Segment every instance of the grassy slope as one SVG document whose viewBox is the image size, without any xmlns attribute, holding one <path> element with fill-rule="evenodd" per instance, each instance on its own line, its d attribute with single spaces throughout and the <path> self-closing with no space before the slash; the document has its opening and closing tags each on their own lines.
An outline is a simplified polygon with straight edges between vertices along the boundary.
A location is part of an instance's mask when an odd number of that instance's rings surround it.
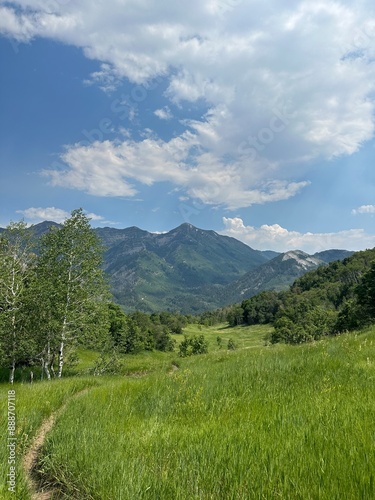
<svg viewBox="0 0 375 500">
<path fill-rule="evenodd" d="M 233 331 L 220 327 L 201 331 L 193 324 L 189 333 L 206 333 L 212 350 L 209 354 L 181 360 L 174 353 L 127 357 L 125 371 L 141 375 L 144 367 L 151 373 L 143 377 L 112 377 L 96 379 L 97 385 L 86 395 L 71 402 L 48 437 L 44 450 L 46 471 L 70 485 L 70 499 L 79 491 L 77 498 L 94 499 L 238 499 L 261 498 L 310 499 L 340 499 L 374 498 L 375 455 L 374 450 L 375 420 L 375 328 L 359 335 L 347 335 L 304 346 L 262 346 L 262 337 L 266 329 L 238 328 Z M 21 446 L 45 416 L 64 399 L 92 380 L 75 378 L 47 385 L 17 386 L 18 424 Z M 230 336 L 243 348 L 232 352 L 217 349 L 216 336 L 221 335 L 225 344 Z M 6 388 L 1 389 L 1 411 L 5 408 Z M 170 373 L 172 360 L 178 361 L 180 369 Z M 4 464 L 4 445 L 0 451 L 0 462 Z M 26 498 L 24 490 L 20 491 L 19 499 Z"/>
<path fill-rule="evenodd" d="M 0 474 L 2 479 L 0 483 L 0 496 L 1 500 L 11 499 L 23 500 L 29 498 L 25 481 L 22 473 L 21 460 L 22 455 L 30 444 L 33 436 L 44 420 L 46 418 L 72 396 L 84 388 L 94 386 L 96 381 L 91 378 L 73 378 L 49 383 L 27 384 L 15 384 L 12 389 L 16 390 L 16 403 L 17 471 L 17 491 L 16 495 L 7 492 L 6 475 L 9 471 L 8 463 L 7 436 L 7 392 L 10 388 L 9 384 L 0 384 L 0 432 L 2 437 L 0 451 Z"/>
</svg>

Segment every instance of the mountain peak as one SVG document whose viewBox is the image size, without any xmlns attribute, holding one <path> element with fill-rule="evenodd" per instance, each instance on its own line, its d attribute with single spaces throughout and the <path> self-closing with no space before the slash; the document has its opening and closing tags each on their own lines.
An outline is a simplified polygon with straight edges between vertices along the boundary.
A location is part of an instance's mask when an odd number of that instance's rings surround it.
<svg viewBox="0 0 375 500">
<path fill-rule="evenodd" d="M 59 228 L 62 226 L 61 225 L 53 221 L 44 221 L 31 226 L 30 229 L 34 237 L 39 237 L 44 234 L 49 232 L 51 228 Z"/>
<path fill-rule="evenodd" d="M 179 226 L 175 228 L 168 232 L 173 233 L 182 232 L 187 233 L 185 232 L 199 231 L 199 229 L 189 223 L 184 223 Z"/>
<path fill-rule="evenodd" d="M 310 255 L 303 251 L 296 249 L 298 250 L 291 250 L 286 252 L 282 254 L 282 260 L 286 260 L 292 258 L 296 259 L 299 258 L 304 257 L 304 258 L 309 256 Z"/>
<path fill-rule="evenodd" d="M 312 256 L 303 251 L 299 250 L 294 250 L 284 253 L 278 258 L 283 262 L 290 260 L 294 260 L 296 264 L 300 266 L 306 270 L 323 264 L 323 261 L 317 257 Z"/>
</svg>

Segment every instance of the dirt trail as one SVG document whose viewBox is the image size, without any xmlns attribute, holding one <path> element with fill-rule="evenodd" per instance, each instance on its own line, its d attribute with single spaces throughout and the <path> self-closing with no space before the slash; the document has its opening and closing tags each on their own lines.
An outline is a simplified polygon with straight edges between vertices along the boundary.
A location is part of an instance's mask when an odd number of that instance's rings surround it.
<svg viewBox="0 0 375 500">
<path fill-rule="evenodd" d="M 39 487 L 41 478 L 37 471 L 37 467 L 40 453 L 40 451 L 45 441 L 46 436 L 52 429 L 58 416 L 63 413 L 70 402 L 74 399 L 87 393 L 89 389 L 85 389 L 73 396 L 58 409 L 54 412 L 46 419 L 44 421 L 34 437 L 30 447 L 24 457 L 22 463 L 31 497 L 32 500 L 42 500 L 59 499 L 59 490 L 48 486 L 44 488 Z"/>
</svg>

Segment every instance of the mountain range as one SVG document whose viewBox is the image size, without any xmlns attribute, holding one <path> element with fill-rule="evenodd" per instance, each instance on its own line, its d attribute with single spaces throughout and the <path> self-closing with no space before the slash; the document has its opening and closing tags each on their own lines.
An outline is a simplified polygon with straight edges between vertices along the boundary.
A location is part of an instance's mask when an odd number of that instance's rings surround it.
<svg viewBox="0 0 375 500">
<path fill-rule="evenodd" d="M 233 238 L 221 235 L 211 230 L 203 230 L 186 223 L 166 233 L 156 234 L 134 227 L 124 229 L 106 228 L 94 228 L 105 249 L 103 267 L 108 276 L 114 298 L 126 311 L 137 310 L 148 312 L 167 310 L 193 314 L 239 302 L 256 294 L 263 290 L 285 290 L 298 277 L 308 271 L 335 260 L 340 260 L 354 253 L 344 250 L 328 250 L 311 256 L 299 250 L 295 250 L 281 254 L 271 251 L 258 251 Z M 45 221 L 32 227 L 35 236 L 39 237 L 57 223 Z"/>
<path fill-rule="evenodd" d="M 277 252 L 256 250 L 233 238 L 220 235 L 214 231 L 200 229 L 186 223 L 164 234 L 150 233 L 135 227 L 120 230 L 111 228 L 95 229 L 106 248 L 104 269 L 110 278 L 113 293 L 117 302 L 127 309 L 136 309 L 150 312 L 158 310 L 177 310 L 183 313 L 197 313 L 242 301 L 266 289 L 279 290 L 288 288 L 296 278 L 308 271 L 335 260 L 340 260 L 352 254 L 346 250 L 328 250 L 311 256 L 301 251 L 292 251 L 281 255 Z"/>
<path fill-rule="evenodd" d="M 267 262 L 272 255 L 255 250 L 233 238 L 222 236 L 213 231 L 199 229 L 189 224 L 184 224 L 165 234 L 148 233 L 135 227 L 119 230 L 108 228 L 95 230 L 106 248 L 104 269 L 110 277 L 113 293 L 117 301 L 127 308 L 150 311 L 163 309 L 194 313 L 219 306 L 216 292 L 242 276 L 249 271 Z"/>
<path fill-rule="evenodd" d="M 266 263 L 261 265 L 247 273 L 239 279 L 227 285 L 223 291 L 222 301 L 229 303 L 237 303 L 244 299 L 249 298 L 265 290 L 271 290 L 280 291 L 286 289 L 299 277 L 305 273 L 335 260 L 341 260 L 351 255 L 353 253 L 345 250 L 333 250 L 325 251 L 311 255 L 299 250 L 293 250 L 279 255 Z"/>
</svg>

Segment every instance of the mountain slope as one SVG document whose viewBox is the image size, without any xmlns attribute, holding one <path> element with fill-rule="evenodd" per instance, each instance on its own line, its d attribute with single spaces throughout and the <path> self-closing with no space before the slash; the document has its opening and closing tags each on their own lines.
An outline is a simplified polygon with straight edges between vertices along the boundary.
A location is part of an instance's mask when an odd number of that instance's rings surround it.
<svg viewBox="0 0 375 500">
<path fill-rule="evenodd" d="M 200 229 L 186 223 L 166 233 L 161 234 L 151 233 L 133 226 L 125 229 L 105 228 L 98 228 L 94 230 L 103 243 L 105 250 L 103 267 L 109 278 L 112 292 L 116 301 L 126 310 L 140 310 L 148 312 L 164 310 L 173 310 L 185 313 L 197 313 L 229 304 L 239 302 L 264 290 L 284 290 L 298 277 L 306 272 L 333 260 L 341 259 L 352 253 L 344 250 L 330 250 L 318 253 L 312 256 L 298 250 L 280 254 L 270 251 L 258 251 L 233 238 L 220 235 L 214 231 Z M 59 227 L 57 223 L 45 221 L 30 228 L 37 239 L 52 227 Z"/>
<path fill-rule="evenodd" d="M 284 253 L 279 255 L 270 261 L 247 273 L 238 280 L 228 285 L 223 291 L 223 295 L 222 300 L 227 304 L 240 302 L 245 299 L 253 296 L 264 290 L 272 290 L 279 291 L 285 289 L 290 285 L 299 277 L 308 271 L 315 269 L 321 265 L 325 265 L 324 261 L 299 250 Z"/>
<path fill-rule="evenodd" d="M 315 253 L 313 256 L 327 263 L 330 263 L 335 261 L 342 260 L 354 254 L 354 252 L 352 251 L 343 250 L 335 249 L 329 249 L 331 250 L 327 250 Z"/>
<path fill-rule="evenodd" d="M 374 323 L 375 315 L 373 311 L 374 297 L 374 276 L 372 272 L 375 260 L 375 249 L 357 252 L 341 261 L 336 261 L 310 272 L 306 273 L 295 281 L 288 292 L 284 294 L 281 300 L 274 325 L 275 329 L 271 338 L 272 342 L 300 343 L 319 339 L 323 336 L 356 329 Z"/>
<path fill-rule="evenodd" d="M 128 308 L 149 311 L 164 309 L 175 309 L 187 312 L 197 312 L 217 305 L 215 298 L 205 295 L 204 286 L 223 286 L 240 277 L 248 271 L 266 262 L 268 257 L 233 238 L 222 236 L 213 231 L 199 229 L 189 224 L 184 224 L 166 234 L 153 234 L 135 227 L 121 230 L 107 228 L 95 230 L 106 247 L 104 269 L 110 277 L 113 292 L 118 302 Z"/>
</svg>

